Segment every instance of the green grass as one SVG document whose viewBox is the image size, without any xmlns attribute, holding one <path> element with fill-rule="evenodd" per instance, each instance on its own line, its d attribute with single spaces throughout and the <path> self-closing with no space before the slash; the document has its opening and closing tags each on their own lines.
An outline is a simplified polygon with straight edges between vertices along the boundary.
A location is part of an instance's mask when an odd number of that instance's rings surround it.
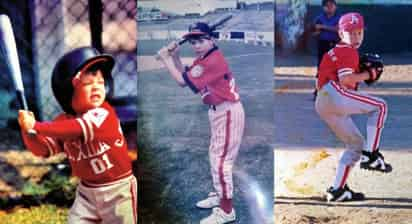
<svg viewBox="0 0 412 224">
<path fill-rule="evenodd" d="M 68 208 L 60 208 L 53 205 L 42 205 L 37 207 L 25 208 L 20 208 L 16 209 L 12 212 L 4 215 L 0 215 L 0 219 L 2 224 L 63 224 L 67 222 Z"/>
</svg>

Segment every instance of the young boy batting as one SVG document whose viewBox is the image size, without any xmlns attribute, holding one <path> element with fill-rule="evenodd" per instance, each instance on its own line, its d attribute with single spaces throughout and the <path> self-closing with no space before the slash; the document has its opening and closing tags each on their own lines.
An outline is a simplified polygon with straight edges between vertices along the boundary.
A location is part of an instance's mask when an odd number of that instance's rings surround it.
<svg viewBox="0 0 412 224">
<path fill-rule="evenodd" d="M 347 185 L 346 182 L 352 167 L 361 159 L 360 168 L 365 169 L 383 172 L 389 172 L 393 169 L 389 164 L 385 163 L 384 158 L 379 151 L 379 145 L 382 131 L 388 112 L 388 107 L 386 103 L 383 99 L 369 95 L 358 90 L 359 83 L 364 81 L 377 79 L 378 71 L 374 68 L 361 72 L 359 68 L 359 55 L 357 50 L 363 42 L 364 28 L 364 21 L 362 16 L 358 13 L 347 13 L 340 18 L 339 23 L 339 33 L 341 40 L 336 46 L 325 54 L 320 65 L 319 70 L 318 85 L 319 93 L 315 103 L 316 110 L 319 115 L 327 124 L 340 140 L 344 142 L 346 150 L 343 153 L 338 164 L 336 176 L 333 186 L 328 189 L 326 195 L 328 201 L 337 201 L 360 200 L 364 199 L 364 194 L 352 191 Z M 363 114 L 368 117 L 367 126 L 367 136 L 366 142 L 353 121 L 350 115 Z"/>
<path fill-rule="evenodd" d="M 244 112 L 234 77 L 222 53 L 217 47 L 213 38 L 213 34 L 208 24 L 199 22 L 190 27 L 188 33 L 183 36 L 191 45 L 193 50 L 197 56 L 192 65 L 188 67 L 184 67 L 180 59 L 178 51 L 178 45 L 175 41 L 163 48 L 158 53 L 160 59 L 168 70 L 172 78 L 182 87 L 188 86 L 194 93 L 200 95 L 204 104 L 209 106 L 208 112 L 211 129 L 211 135 L 209 151 L 209 155 L 214 191 L 210 192 L 207 198 L 197 203 L 196 206 L 200 208 L 213 208 L 212 214 L 199 222 L 202 224 L 220 224 L 232 222 L 236 219 L 235 211 L 232 204 L 233 190 L 233 186 L 232 169 L 238 153 L 244 129 Z"/>
<path fill-rule="evenodd" d="M 52 89 L 55 97 L 64 111 L 51 122 L 37 122 L 31 111 L 19 111 L 18 120 L 20 124 L 25 145 L 34 155 L 42 157 L 49 157 L 61 152 L 65 153 L 71 165 L 73 174 L 81 179 L 77 188 L 75 201 L 70 210 L 68 220 L 68 224 L 92 224 L 96 223 L 125 224 L 137 223 L 137 182 L 132 173 L 131 161 L 127 153 L 127 145 L 121 129 L 119 120 L 114 110 L 106 100 L 105 82 L 111 75 L 111 71 L 114 65 L 114 59 L 108 55 L 103 55 L 93 48 L 89 47 L 83 47 L 69 52 L 59 59 L 53 70 L 52 79 Z M 28 130 L 34 130 L 36 134 L 28 134 Z"/>
</svg>

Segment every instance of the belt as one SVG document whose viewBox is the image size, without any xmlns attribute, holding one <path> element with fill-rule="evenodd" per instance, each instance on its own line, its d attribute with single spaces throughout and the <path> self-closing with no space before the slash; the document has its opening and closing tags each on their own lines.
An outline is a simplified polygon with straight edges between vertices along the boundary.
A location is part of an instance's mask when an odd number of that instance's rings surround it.
<svg viewBox="0 0 412 224">
<path fill-rule="evenodd" d="M 233 102 L 229 101 L 225 101 L 217 105 L 209 105 L 209 109 L 215 111 L 217 111 L 226 110 L 230 108 L 234 105 L 240 103 L 240 101 Z"/>
</svg>

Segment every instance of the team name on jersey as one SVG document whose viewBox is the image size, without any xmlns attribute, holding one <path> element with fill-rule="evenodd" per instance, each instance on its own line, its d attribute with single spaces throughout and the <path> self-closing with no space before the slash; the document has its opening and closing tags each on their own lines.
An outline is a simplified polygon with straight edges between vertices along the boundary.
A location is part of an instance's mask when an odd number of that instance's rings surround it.
<svg viewBox="0 0 412 224">
<path fill-rule="evenodd" d="M 80 139 L 75 141 L 66 141 L 64 144 L 64 151 L 66 152 L 68 159 L 76 161 L 85 160 L 98 156 L 104 153 L 112 148 L 109 144 L 103 141 L 101 141 L 90 143 L 83 144 Z M 121 145 L 123 144 L 123 140 L 116 140 L 115 144 L 117 145 L 115 146 Z"/>
</svg>

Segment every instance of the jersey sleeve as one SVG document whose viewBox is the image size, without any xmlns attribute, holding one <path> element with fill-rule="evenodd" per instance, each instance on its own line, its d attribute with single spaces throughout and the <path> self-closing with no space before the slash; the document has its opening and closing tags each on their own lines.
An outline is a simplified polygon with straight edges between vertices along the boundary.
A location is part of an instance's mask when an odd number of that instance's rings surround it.
<svg viewBox="0 0 412 224">
<path fill-rule="evenodd" d="M 350 48 L 348 48 L 341 52 L 337 56 L 336 60 L 336 64 L 338 77 L 339 79 L 346 75 L 349 75 L 354 73 L 357 72 L 359 63 L 359 57 L 358 53 L 356 49 Z"/>
<path fill-rule="evenodd" d="M 194 93 L 198 93 L 201 89 L 205 88 L 208 84 L 213 82 L 224 77 L 229 71 L 228 66 L 225 60 L 221 54 L 217 54 L 215 55 L 210 55 L 208 59 L 204 60 L 189 68 L 187 71 L 183 72 L 183 78 L 188 86 L 191 88 Z"/>
<path fill-rule="evenodd" d="M 35 135 L 29 135 L 29 134 L 22 131 L 21 134 L 23 138 L 23 140 L 26 146 L 34 155 L 42 157 L 49 157 L 57 154 L 63 152 L 63 147 L 61 143 L 58 139 L 38 133 Z M 55 121 L 59 120 L 63 120 L 64 115 L 59 115 L 55 120 Z"/>
<path fill-rule="evenodd" d="M 24 143 L 29 150 L 30 151 L 35 155 L 41 157 L 49 157 L 57 154 L 63 152 L 62 146 L 59 143 L 56 139 L 46 136 L 40 135 L 30 136 L 26 133 L 22 133 Z"/>
<path fill-rule="evenodd" d="M 114 110 L 108 103 L 104 103 L 102 106 L 88 111 L 82 117 L 75 119 L 81 127 L 82 137 L 83 135 L 84 142 L 89 142 L 95 139 L 100 139 L 117 137 L 117 136 L 122 134 L 120 127 L 120 122 Z"/>
</svg>

